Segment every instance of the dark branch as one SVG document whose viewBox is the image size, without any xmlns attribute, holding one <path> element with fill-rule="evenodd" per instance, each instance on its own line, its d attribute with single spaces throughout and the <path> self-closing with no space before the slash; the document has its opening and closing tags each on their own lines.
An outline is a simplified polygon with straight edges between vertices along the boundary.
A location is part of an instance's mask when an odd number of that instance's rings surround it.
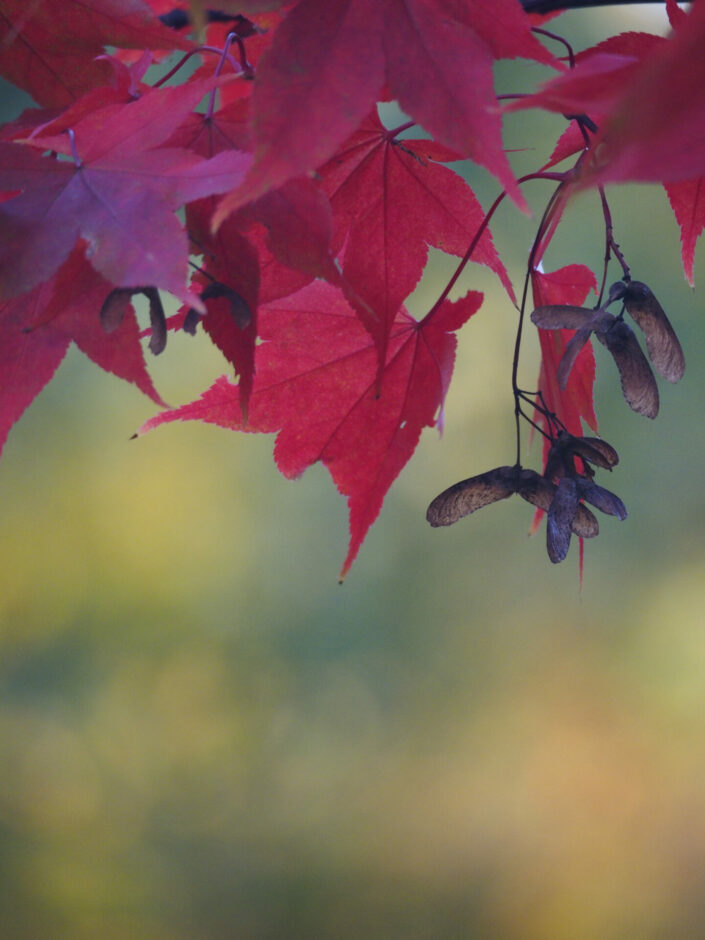
<svg viewBox="0 0 705 940">
<path fill-rule="evenodd" d="M 605 6 L 616 6 L 637 3 L 664 3 L 666 0 L 519 0 L 527 13 L 547 13 L 572 9 L 580 9 Z"/>
</svg>

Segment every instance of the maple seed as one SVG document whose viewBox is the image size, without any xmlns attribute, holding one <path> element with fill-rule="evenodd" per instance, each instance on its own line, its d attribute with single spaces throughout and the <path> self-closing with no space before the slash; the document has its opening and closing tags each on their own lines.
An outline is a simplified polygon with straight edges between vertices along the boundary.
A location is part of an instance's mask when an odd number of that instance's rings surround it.
<svg viewBox="0 0 705 940">
<path fill-rule="evenodd" d="M 616 516 L 621 522 L 626 519 L 628 514 L 623 502 L 614 494 L 608 490 L 594 483 L 592 479 L 582 476 L 576 476 L 576 481 L 578 496 L 606 514 Z"/>
<path fill-rule="evenodd" d="M 243 331 L 252 321 L 252 312 L 249 306 L 242 296 L 234 290 L 221 282 L 213 280 L 200 294 L 200 299 L 205 300 L 224 297 L 229 300 L 230 312 L 237 327 Z M 202 315 L 192 307 L 187 313 L 182 326 L 183 330 L 190 335 L 195 335 L 197 327 Z"/>
<path fill-rule="evenodd" d="M 107 333 L 111 333 L 119 327 L 123 320 L 132 296 L 141 293 L 148 299 L 151 333 L 149 348 L 154 355 L 160 354 L 166 346 L 167 334 L 166 318 L 158 290 L 153 287 L 141 287 L 115 288 L 108 295 L 102 305 L 99 316 L 102 326 Z"/>
<path fill-rule="evenodd" d="M 549 449 L 544 472 L 544 476 L 549 479 L 555 479 L 575 472 L 574 457 L 580 457 L 584 464 L 593 464 L 603 469 L 611 470 L 619 461 L 617 452 L 611 445 L 599 438 L 591 437 L 577 437 L 561 430 Z"/>
<path fill-rule="evenodd" d="M 659 374 L 670 382 L 675 383 L 681 379 L 685 370 L 685 361 L 681 345 L 670 322 L 657 299 L 646 284 L 635 281 L 614 283 L 610 289 L 608 303 L 621 298 L 631 317 L 644 334 L 650 360 Z"/>
<path fill-rule="evenodd" d="M 445 490 L 430 503 L 426 515 L 427 521 L 434 527 L 450 525 L 467 515 L 491 503 L 507 498 L 517 491 L 519 475 L 518 467 L 502 466 L 457 483 Z"/>
<path fill-rule="evenodd" d="M 154 355 L 158 355 L 165 349 L 167 340 L 167 327 L 165 314 L 159 293 L 156 288 L 148 287 L 140 291 L 148 298 L 149 304 L 149 312 L 151 331 L 151 335 L 149 343 L 149 349 Z"/>
<path fill-rule="evenodd" d="M 532 470 L 522 470 L 521 474 L 522 478 L 519 494 L 522 498 L 546 512 L 549 511 L 557 492 L 557 485 L 550 480 Z M 593 538 L 599 534 L 599 523 L 591 511 L 583 505 L 579 504 L 571 523 L 571 531 L 582 538 Z"/>
<path fill-rule="evenodd" d="M 579 504 L 576 481 L 570 477 L 563 477 L 560 481 L 548 511 L 547 520 L 547 550 L 550 560 L 554 563 L 559 563 L 567 556 L 571 538 L 573 521 L 577 512 Z"/>
<path fill-rule="evenodd" d="M 195 336 L 197 327 L 201 319 L 201 314 L 194 308 L 190 308 L 187 312 L 182 326 L 182 330 L 191 336 Z"/>
<path fill-rule="evenodd" d="M 572 460 L 573 454 L 610 469 L 619 461 L 615 449 L 598 438 L 579 438 L 562 431 L 549 451 L 546 475 L 518 466 L 502 466 L 454 484 L 434 499 L 427 510 L 426 518 L 433 527 L 449 525 L 480 508 L 518 493 L 521 497 L 547 513 L 547 551 L 551 562 L 558 563 L 566 557 L 573 533 L 582 538 L 593 538 L 599 534 L 599 524 L 593 513 L 583 503 L 583 499 L 603 512 L 623 520 L 627 517 L 626 507 L 616 495 L 594 483 L 590 476 L 576 473 Z M 549 472 L 555 472 L 559 479 L 557 484 L 547 477 Z"/>
<path fill-rule="evenodd" d="M 657 384 L 652 371 L 631 328 L 624 321 L 614 318 L 614 323 L 603 332 L 596 332 L 597 338 L 611 353 L 619 371 L 624 398 L 633 410 L 650 418 L 655 418 L 659 410 L 659 397 Z"/>
<path fill-rule="evenodd" d="M 570 372 L 582 347 L 594 333 L 599 342 L 609 350 L 619 371 L 623 395 L 633 411 L 655 419 L 659 409 L 659 393 L 653 373 L 631 328 L 621 319 L 601 308 L 595 310 L 571 305 L 549 305 L 537 307 L 531 314 L 531 321 L 541 329 L 572 329 L 577 331 L 567 345 L 557 373 L 561 389 L 566 387 Z"/>
<path fill-rule="evenodd" d="M 230 312 L 237 326 L 241 329 L 245 329 L 250 323 L 252 319 L 252 313 L 249 306 L 242 296 L 234 290 L 221 282 L 213 281 L 200 294 L 201 299 L 204 300 L 223 297 L 228 299 L 230 306 Z"/>
<path fill-rule="evenodd" d="M 108 295 L 103 303 L 99 315 L 101 324 L 106 333 L 112 333 L 119 327 L 123 320 L 132 296 L 135 291 L 131 288 L 115 288 Z"/>
<path fill-rule="evenodd" d="M 502 466 L 454 484 L 434 499 L 428 508 L 426 516 L 428 522 L 434 527 L 450 525 L 476 510 L 517 493 L 525 500 L 548 512 L 556 495 L 557 485 L 532 470 L 514 466 Z M 597 520 L 585 506 L 577 505 L 570 522 L 572 533 L 584 538 L 595 537 L 599 531 Z"/>
</svg>

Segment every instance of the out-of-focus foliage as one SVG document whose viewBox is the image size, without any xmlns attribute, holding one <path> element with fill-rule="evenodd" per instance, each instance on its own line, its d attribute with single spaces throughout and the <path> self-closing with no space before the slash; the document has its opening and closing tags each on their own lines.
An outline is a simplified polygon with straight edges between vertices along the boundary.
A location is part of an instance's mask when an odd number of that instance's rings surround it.
<svg viewBox="0 0 705 940">
<path fill-rule="evenodd" d="M 194 425 L 170 426 L 132 443 L 129 435 L 153 410 L 147 401 L 73 354 L 9 438 L 0 472 L 0 901 L 3 938 L 10 940 L 215 940 L 221 938 L 394 938 L 502 937 L 508 940 L 622 940 L 700 936 L 705 930 L 702 874 L 705 870 L 705 578 L 702 415 L 705 366 L 699 311 L 680 269 L 677 230 L 662 192 L 642 187 L 612 191 L 611 203 L 620 241 L 639 262 L 682 339 L 689 367 L 681 386 L 667 389 L 655 424 L 629 412 L 603 350 L 597 350 L 601 432 L 620 447 L 614 481 L 631 514 L 586 555 L 584 589 L 578 593 L 577 566 L 547 567 L 541 533 L 526 543 L 532 508 L 511 499 L 439 533 L 423 519 L 428 498 L 450 483 L 512 456 L 509 367 L 515 313 L 498 290 L 461 343 L 445 438 L 423 440 L 346 585 L 335 583 L 344 544 L 344 510 L 318 467 L 294 484 L 280 478 L 270 460 L 271 441 Z M 174 336 L 156 382 L 172 404 L 191 399 L 222 366 L 204 337 Z M 583 196 L 558 264 L 600 255 L 598 210 Z M 616 13 L 564 17 L 583 46 L 594 40 L 582 24 L 615 32 Z M 518 277 L 532 222 L 519 219 L 513 232 Z M 438 292 L 433 282 L 419 293 L 419 309 Z M 193 341 L 202 345 L 201 372 L 194 367 Z"/>
</svg>

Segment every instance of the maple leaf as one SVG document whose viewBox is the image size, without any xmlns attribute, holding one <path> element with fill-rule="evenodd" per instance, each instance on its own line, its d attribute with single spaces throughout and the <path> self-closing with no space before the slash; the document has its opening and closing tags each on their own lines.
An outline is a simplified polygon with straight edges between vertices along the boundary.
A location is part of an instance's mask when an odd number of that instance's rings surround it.
<svg viewBox="0 0 705 940">
<path fill-rule="evenodd" d="M 133 384 L 159 405 L 163 403 L 147 373 L 134 312 L 129 309 L 121 324 L 111 335 L 107 335 L 99 323 L 98 310 L 111 286 L 84 260 L 82 246 L 78 246 L 55 276 L 21 297 L 0 304 L 0 450 L 11 427 L 45 385 L 50 381 L 72 342 L 103 369 Z"/>
<path fill-rule="evenodd" d="M 231 429 L 252 432 L 278 432 L 274 452 L 276 464 L 285 476 L 293 479 L 318 460 L 324 462 L 340 492 L 348 498 L 351 539 L 340 577 L 347 573 L 368 530 L 379 513 L 386 492 L 413 453 L 423 428 L 434 424 L 449 385 L 457 341 L 452 334 L 478 310 L 483 296 L 473 291 L 457 302 L 447 301 L 420 323 L 401 310 L 390 338 L 380 396 L 377 392 L 377 353 L 371 338 L 340 291 L 325 282 L 314 282 L 292 296 L 260 307 L 260 336 L 263 341 L 256 350 L 256 373 L 247 422 L 243 418 L 237 386 L 222 376 L 199 400 L 153 417 L 139 429 L 138 435 L 173 420 L 201 420 Z"/>
<path fill-rule="evenodd" d="M 269 299 L 279 294 L 271 292 L 275 281 L 285 282 L 280 294 L 287 294 L 318 276 L 337 282 L 341 279 L 331 253 L 333 222 L 329 201 L 309 179 L 294 179 L 249 204 L 230 216 L 216 233 L 211 233 L 211 219 L 216 204 L 212 197 L 187 206 L 188 233 L 203 254 L 205 275 L 228 287 L 244 299 L 251 312 L 250 322 L 240 329 L 235 325 L 223 298 L 203 298 L 209 314 L 202 322 L 206 331 L 239 373 L 241 404 L 246 412 L 254 370 L 254 347 L 257 334 L 256 314 L 259 298 L 261 258 L 263 266 L 265 296 Z M 248 146 L 248 137 L 243 120 L 243 101 L 235 101 L 212 115 L 191 114 L 169 141 L 172 146 L 184 146 L 206 157 Z M 294 280 L 281 273 L 281 265 L 298 272 Z M 263 241 L 253 229 L 267 230 Z"/>
<path fill-rule="evenodd" d="M 255 364 L 254 360 L 257 335 L 257 313 L 259 301 L 260 271 L 257 250 L 239 230 L 236 217 L 230 217 L 215 235 L 210 230 L 212 203 L 208 198 L 187 207 L 187 219 L 191 236 L 195 238 L 203 253 L 202 273 L 198 272 L 193 280 L 205 290 L 215 284 L 224 285 L 242 300 L 249 313 L 247 324 L 235 322 L 228 297 L 201 295 L 206 308 L 203 327 L 213 342 L 233 365 L 240 377 L 239 390 L 242 411 L 246 416 L 254 377 Z"/>
<path fill-rule="evenodd" d="M 705 227 L 705 175 L 695 179 L 663 184 L 681 232 L 682 257 L 685 276 L 690 286 L 694 287 L 694 260 L 696 244 Z"/>
<path fill-rule="evenodd" d="M 491 65 L 497 58 L 522 56 L 555 65 L 555 58 L 531 35 L 528 19 L 515 0 L 495 0 L 490 11 L 481 0 L 331 0 L 300 0 L 280 25 L 258 68 L 253 96 L 252 126 L 256 161 L 242 188 L 224 198 L 214 220 L 216 225 L 239 205 L 290 178 L 305 174 L 329 159 L 343 140 L 360 124 L 375 102 L 385 82 L 404 110 L 438 140 L 489 169 L 522 207 L 526 206 L 501 145 L 501 113 L 496 103 Z"/>
<path fill-rule="evenodd" d="M 383 126 L 376 113 L 372 112 L 336 155 L 321 168 L 317 175 L 323 190 L 330 198 L 336 225 L 336 246 L 344 246 L 343 275 L 362 304 L 355 304 L 359 315 L 378 346 L 381 366 L 385 364 L 388 338 L 401 304 L 417 285 L 426 263 L 429 245 L 458 256 L 463 256 L 484 217 L 483 209 L 470 188 L 460 175 L 434 161 L 458 159 L 458 155 L 431 140 L 396 140 Z M 512 285 L 494 247 L 490 233 L 485 230 L 472 258 L 490 267 L 500 278 L 513 302 L 514 297 Z"/>
<path fill-rule="evenodd" d="M 108 62 L 96 58 L 109 46 L 136 49 L 191 49 L 194 43 L 163 26 L 148 6 L 140 0 L 63 0 L 59 3 L 33 2 L 26 0 L 0 0 L 0 73 L 15 85 L 29 92 L 39 104 L 48 107 L 63 107 L 93 87 L 106 84 L 110 74 Z"/>
<path fill-rule="evenodd" d="M 599 145 L 587 183 L 630 180 L 671 182 L 690 179 L 701 175 L 705 160 L 705 101 L 701 92 L 705 84 L 705 58 L 702 53 L 705 36 L 705 5 L 695 2 L 686 18 L 681 19 L 672 38 L 662 43 L 641 65 L 620 93 L 598 138 Z"/>
<path fill-rule="evenodd" d="M 651 60 L 669 49 L 669 42 L 662 37 L 650 34 L 629 32 L 614 36 L 576 55 L 576 69 L 549 83 L 536 94 L 507 106 L 507 111 L 536 106 L 562 113 L 587 112 L 600 124 L 605 123 L 617 125 L 619 119 L 613 116 L 624 107 L 621 100 L 625 83 L 640 81 L 641 69 L 649 69 Z M 692 287 L 694 283 L 694 254 L 696 243 L 705 226 L 705 177 L 699 177 L 663 183 L 681 231 L 683 265 L 686 278 Z M 585 141 L 576 123 L 572 122 L 560 138 L 544 170 L 585 148 Z M 673 0 L 668 1 L 669 20 L 676 31 L 687 30 L 688 17 Z M 652 178 L 659 179 L 671 173 L 653 173 Z M 604 145 L 599 160 L 607 160 Z M 610 169 L 606 178 L 612 178 L 616 170 Z M 697 118 L 693 118 L 693 132 L 697 126 Z M 700 171 L 705 165 L 705 161 L 700 161 Z M 592 144 L 597 148 L 599 138 Z M 669 151 L 675 145 L 669 142 Z"/>
<path fill-rule="evenodd" d="M 568 343 L 573 335 L 573 330 L 539 330 L 541 353 L 541 363 L 538 386 L 545 404 L 549 411 L 556 415 L 568 431 L 578 438 L 582 433 L 582 420 L 597 432 L 597 423 L 593 402 L 593 389 L 595 377 L 595 361 L 591 345 L 586 344 L 579 353 L 564 389 L 558 383 L 558 369 Z M 583 305 L 591 290 L 598 290 L 594 274 L 586 266 L 574 264 L 546 274 L 534 268 L 531 273 L 532 290 L 535 307 L 556 304 Z M 546 417 L 537 412 L 536 420 L 546 423 Z M 550 443 L 544 439 L 544 457 Z"/>
<path fill-rule="evenodd" d="M 515 111 L 535 107 L 559 114 L 586 114 L 599 123 L 615 105 L 619 97 L 619 89 L 638 72 L 642 59 L 650 55 L 657 44 L 665 41 L 660 37 L 645 33 L 631 33 L 613 37 L 577 56 L 575 68 L 548 82 L 536 92 L 505 106 L 505 111 Z"/>
<path fill-rule="evenodd" d="M 578 56 L 576 68 L 547 84 L 537 93 L 509 106 L 508 110 L 537 106 L 562 113 L 586 113 L 599 118 L 600 128 L 590 161 L 586 163 L 582 177 L 582 185 L 631 180 L 669 182 L 699 177 L 705 164 L 705 105 L 701 91 L 705 83 L 705 60 L 701 54 L 705 37 L 705 6 L 701 3 L 694 4 L 687 17 L 671 2 L 668 13 L 675 32 L 669 39 L 642 33 L 629 33 L 611 38 Z"/>
<path fill-rule="evenodd" d="M 243 207 L 237 214 L 237 225 L 244 232 L 254 223 L 261 223 L 268 231 L 268 246 L 276 257 L 285 265 L 313 276 L 325 277 L 335 283 L 339 282 L 339 272 L 335 266 L 331 251 L 333 224 L 330 207 L 327 199 L 309 179 L 301 178 L 292 180 Z M 249 135 L 244 120 L 246 102 L 236 100 L 212 115 L 192 114 L 168 142 L 170 146 L 183 146 L 205 157 L 212 157 L 225 151 L 250 149 Z M 211 200 L 208 204 L 211 216 L 215 210 L 215 203 Z M 205 225 L 201 229 L 203 237 L 207 237 Z"/>
<path fill-rule="evenodd" d="M 185 202 L 233 187 L 242 177 L 250 160 L 246 154 L 224 153 L 208 161 L 181 149 L 157 147 L 212 86 L 214 81 L 152 91 L 130 105 L 114 105 L 85 116 L 68 135 L 34 137 L 28 142 L 38 149 L 48 148 L 75 157 L 73 162 L 55 160 L 20 144 L 0 144 L 0 189 L 23 191 L 0 206 L 0 294 L 7 298 L 25 291 L 51 276 L 68 255 L 79 237 L 85 238 L 89 260 L 113 285 L 127 287 L 146 284 L 164 288 L 197 307 L 201 302 L 186 288 L 188 248 L 185 234 L 173 211 Z"/>
</svg>

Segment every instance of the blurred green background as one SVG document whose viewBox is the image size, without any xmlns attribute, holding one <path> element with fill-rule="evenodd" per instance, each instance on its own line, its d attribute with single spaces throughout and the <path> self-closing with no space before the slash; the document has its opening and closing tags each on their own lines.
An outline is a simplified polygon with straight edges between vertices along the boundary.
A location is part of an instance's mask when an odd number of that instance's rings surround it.
<svg viewBox="0 0 705 940">
<path fill-rule="evenodd" d="M 152 404 L 72 350 L 53 381 L 10 435 L 0 466 L 0 933 L 9 940 L 196 940 L 222 938 L 501 938 L 527 940 L 695 937 L 705 934 L 705 500 L 703 493 L 705 367 L 698 297 L 682 279 L 678 230 L 659 187 L 627 187 L 610 193 L 616 234 L 637 278 L 648 280 L 680 332 L 689 366 L 681 386 L 662 388 L 662 411 L 654 423 L 632 413 L 621 398 L 616 371 L 599 348 L 597 394 L 602 433 L 620 452 L 621 462 L 607 483 L 628 504 L 629 520 L 601 519 L 601 536 L 586 547 L 584 588 L 578 589 L 577 545 L 560 567 L 548 563 L 542 533 L 527 539 L 532 508 L 518 499 L 506 501 L 446 530 L 430 530 L 423 517 L 428 500 L 452 482 L 514 458 L 509 371 L 516 313 L 484 271 L 472 270 L 463 285 L 488 290 L 486 307 L 462 332 L 456 375 L 447 403 L 445 436 L 426 431 L 416 455 L 393 489 L 344 587 L 335 581 L 347 543 L 346 507 L 320 466 L 295 483 L 284 481 L 271 462 L 272 438 L 238 435 L 193 423 L 168 426 L 131 443 L 131 432 L 155 411 Z M 158 389 L 172 405 L 191 400 L 224 368 L 206 338 L 177 335 L 154 368 Z M 566 217 L 547 264 L 582 261 L 599 269 L 602 247 L 598 201 L 584 195 Z M 583 47 L 622 28 L 664 29 L 662 9 L 636 8 L 565 15 L 551 25 Z M 544 163 L 561 123 L 531 112 L 507 123 L 506 147 L 537 146 L 512 157 L 520 173 Z M 534 223 L 506 204 L 493 230 L 518 286 Z M 418 313 L 436 297 L 455 262 L 436 256 L 413 304 Z M 525 64 L 502 66 L 502 89 L 526 91 L 542 70 Z M 530 388 L 537 370 L 537 344 L 530 334 L 522 372 Z M 497 184 L 474 169 L 471 179 L 487 206 Z M 535 183 L 529 194 L 538 210 L 548 194 L 547 184 Z M 705 276 L 701 249 L 695 278 Z"/>
</svg>

